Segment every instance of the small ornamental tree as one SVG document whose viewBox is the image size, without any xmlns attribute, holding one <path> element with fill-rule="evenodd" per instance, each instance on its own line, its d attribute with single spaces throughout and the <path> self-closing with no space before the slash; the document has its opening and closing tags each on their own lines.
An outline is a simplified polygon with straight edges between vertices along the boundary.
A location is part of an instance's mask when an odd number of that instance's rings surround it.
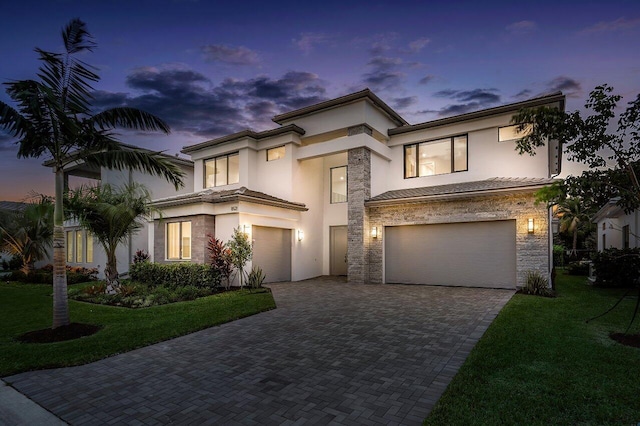
<svg viewBox="0 0 640 426">
<path fill-rule="evenodd" d="M 227 243 L 227 247 L 229 248 L 231 255 L 231 260 L 240 277 L 240 286 L 243 287 L 244 283 L 244 268 L 246 264 L 252 257 L 252 248 L 248 236 L 239 227 L 234 230 L 232 238 Z"/>
<path fill-rule="evenodd" d="M 225 285 L 225 289 L 228 289 L 230 285 L 230 278 L 234 268 L 231 256 L 231 251 L 222 240 L 220 240 L 209 234 L 208 246 L 207 246 L 209 253 L 210 264 L 213 270 L 218 273 L 224 278 Z"/>
</svg>

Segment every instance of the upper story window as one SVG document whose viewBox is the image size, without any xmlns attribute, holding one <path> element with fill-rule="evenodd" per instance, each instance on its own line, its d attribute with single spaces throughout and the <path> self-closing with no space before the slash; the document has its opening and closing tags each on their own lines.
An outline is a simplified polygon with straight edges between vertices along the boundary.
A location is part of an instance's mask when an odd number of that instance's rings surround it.
<svg viewBox="0 0 640 426">
<path fill-rule="evenodd" d="M 404 146 L 404 177 L 409 178 L 436 175 L 464 171 L 468 171 L 467 139 L 467 135 L 462 135 Z"/>
<path fill-rule="evenodd" d="M 285 147 L 286 146 L 279 146 L 281 147 L 270 148 L 272 149 L 267 149 L 267 161 L 272 161 L 284 158 L 286 152 Z"/>
<path fill-rule="evenodd" d="M 520 139 L 525 136 L 529 135 L 532 132 L 533 126 L 529 123 L 522 131 L 518 132 L 518 125 L 514 125 L 502 127 L 499 127 L 498 132 L 498 141 L 502 142 Z"/>
<path fill-rule="evenodd" d="M 622 229 L 623 247 L 623 249 L 626 249 L 630 248 L 630 227 L 629 225 L 625 225 Z"/>
<path fill-rule="evenodd" d="M 347 166 L 341 166 L 341 167 L 330 168 L 331 190 L 331 196 L 330 203 L 338 203 L 347 202 Z"/>
<path fill-rule="evenodd" d="M 205 170 L 205 188 L 209 188 L 234 184 L 239 182 L 239 153 L 234 153 L 206 160 L 204 161 Z"/>
<path fill-rule="evenodd" d="M 169 260 L 182 260 L 191 259 L 191 221 L 184 221 L 182 222 L 174 222 L 166 224 L 166 258 Z"/>
</svg>

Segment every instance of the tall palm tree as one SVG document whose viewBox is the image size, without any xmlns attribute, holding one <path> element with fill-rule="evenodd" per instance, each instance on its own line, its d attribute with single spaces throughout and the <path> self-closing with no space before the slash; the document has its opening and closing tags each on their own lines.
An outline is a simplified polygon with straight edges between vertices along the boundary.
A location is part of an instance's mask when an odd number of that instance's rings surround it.
<svg viewBox="0 0 640 426">
<path fill-rule="evenodd" d="M 5 83 L 10 97 L 17 105 L 16 109 L 0 101 L 0 127 L 19 139 L 18 157 L 39 157 L 48 154 L 55 174 L 55 197 L 53 245 L 54 273 L 53 328 L 69 324 L 63 215 L 64 169 L 70 163 L 81 161 L 93 166 L 120 170 L 128 168 L 162 176 L 177 187 L 182 185 L 182 172 L 173 164 L 156 153 L 122 149 L 111 130 L 117 127 L 142 131 L 160 131 L 166 133 L 170 131 L 169 126 L 156 116 L 136 109 L 123 107 L 110 109 L 95 113 L 91 109 L 92 85 L 100 79 L 93 67 L 78 59 L 79 54 L 94 50 L 95 45 L 85 23 L 78 19 L 73 19 L 62 31 L 65 52 L 55 53 L 35 48 L 41 62 L 37 80 L 24 80 Z"/>
<path fill-rule="evenodd" d="M 130 236 L 134 234 L 145 225 L 144 218 L 149 218 L 156 209 L 151 206 L 151 196 L 147 189 L 141 184 L 133 183 L 120 187 L 104 184 L 96 186 L 83 187 L 70 191 L 66 200 L 66 208 L 69 215 L 77 220 L 81 226 L 90 231 L 103 248 L 107 256 L 105 271 L 107 286 L 106 292 L 113 294 L 119 290 L 119 277 L 117 266 L 116 250 L 119 245 L 126 242 Z"/>
<path fill-rule="evenodd" d="M 5 252 L 19 256 L 23 262 L 21 269 L 25 274 L 32 270 L 35 262 L 44 259 L 52 245 L 53 229 L 53 215 L 54 205 L 50 198 L 43 197 L 37 202 L 27 204 L 23 210 L 16 212 L 10 212 L 5 215 L 6 219 L 0 223 L 0 249 Z"/>
<path fill-rule="evenodd" d="M 560 218 L 560 232 L 566 232 L 572 234 L 573 238 L 571 255 L 577 255 L 577 246 L 578 230 L 581 223 L 589 223 L 590 216 L 583 208 L 583 204 L 580 197 L 570 197 L 572 198 L 567 198 L 560 202 L 557 213 Z"/>
</svg>

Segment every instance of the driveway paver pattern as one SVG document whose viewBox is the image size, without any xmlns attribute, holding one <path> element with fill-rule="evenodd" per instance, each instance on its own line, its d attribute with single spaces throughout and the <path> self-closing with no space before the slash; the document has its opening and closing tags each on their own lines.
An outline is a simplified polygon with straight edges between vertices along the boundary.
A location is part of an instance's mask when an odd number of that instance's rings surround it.
<svg viewBox="0 0 640 426">
<path fill-rule="evenodd" d="M 443 392 L 475 344 L 514 292 L 505 290 L 399 285 L 357 285 L 322 278 L 300 282 L 271 285 L 278 309 L 81 366 L 24 373 L 4 379 L 16 389 L 72 425 L 116 424 L 145 425 L 174 423 L 181 424 L 420 424 Z"/>
</svg>

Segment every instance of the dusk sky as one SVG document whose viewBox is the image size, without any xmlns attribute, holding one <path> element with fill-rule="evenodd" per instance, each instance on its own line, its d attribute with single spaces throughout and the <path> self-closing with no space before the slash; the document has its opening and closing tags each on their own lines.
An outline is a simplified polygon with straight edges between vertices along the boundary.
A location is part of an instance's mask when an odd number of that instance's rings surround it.
<svg viewBox="0 0 640 426">
<path fill-rule="evenodd" d="M 84 0 L 18 1 L 2 2 L 0 82 L 35 78 L 39 63 L 33 47 L 62 52 L 60 29 L 76 16 L 86 22 L 99 47 L 82 59 L 98 68 L 101 81 L 95 85 L 94 107 L 135 106 L 159 115 L 173 127 L 171 136 L 122 134 L 121 141 L 176 154 L 184 146 L 247 128 L 262 130 L 277 126 L 270 120 L 274 115 L 368 87 L 412 124 L 521 100 L 561 89 L 567 96 L 567 110 L 581 109 L 590 90 L 598 84 L 610 83 L 627 103 L 640 93 L 640 1 L 493 1 L 364 1 L 268 2 L 184 0 Z M 16 141 L 0 133 L 0 200 L 22 200 L 30 191 L 53 194 L 53 175 L 39 160 L 16 159 Z M 11 102 L 2 88 L 0 101 Z"/>
</svg>

